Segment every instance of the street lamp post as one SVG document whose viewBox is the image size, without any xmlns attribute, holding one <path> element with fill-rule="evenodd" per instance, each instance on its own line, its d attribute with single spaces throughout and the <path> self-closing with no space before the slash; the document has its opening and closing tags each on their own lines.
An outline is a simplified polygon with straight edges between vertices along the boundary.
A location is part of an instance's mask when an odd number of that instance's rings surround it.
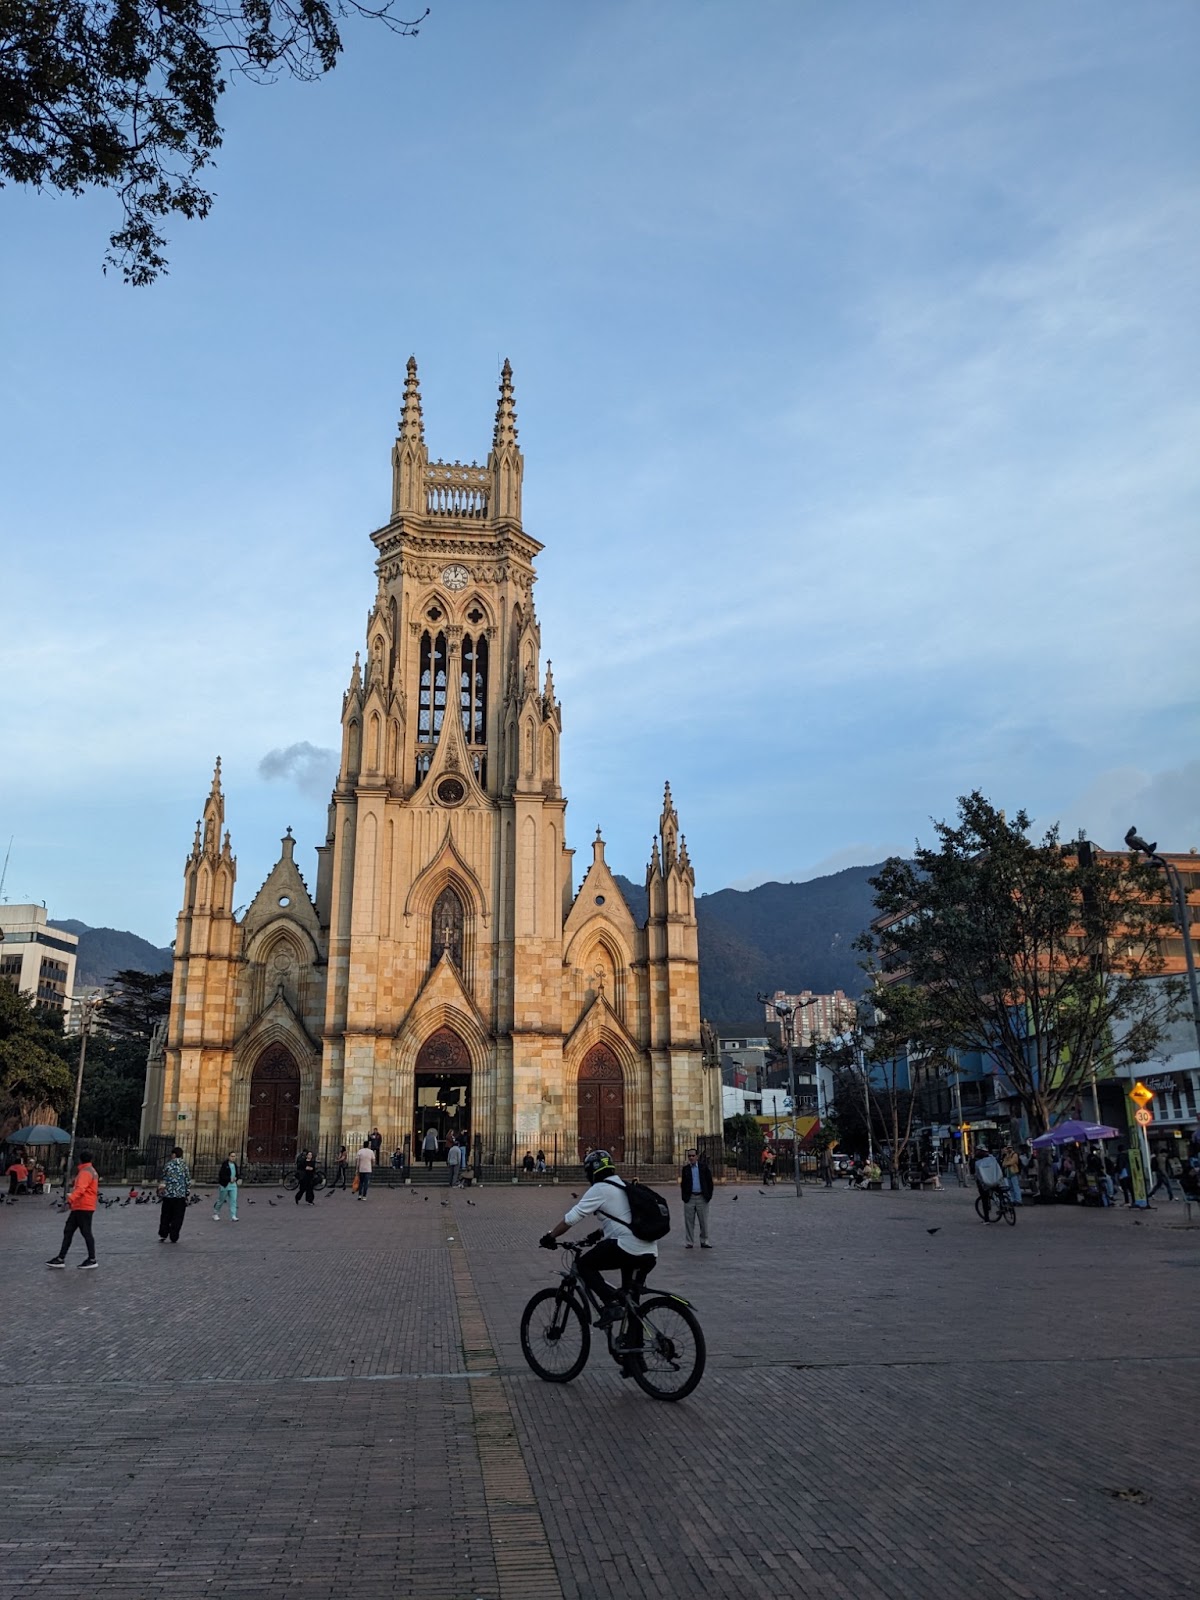
<svg viewBox="0 0 1200 1600">
<path fill-rule="evenodd" d="M 817 1003 L 817 996 L 795 1002 L 773 1000 L 764 994 L 758 994 L 759 1003 L 772 1006 L 778 1019 L 787 1057 L 792 1130 L 794 1186 L 797 1197 L 801 1196 L 801 1182 L 798 1140 L 796 1124 L 796 1107 L 797 1099 L 794 1054 L 795 1011 Z"/>
<path fill-rule="evenodd" d="M 75 1148 L 88 1036 L 91 1019 L 103 998 L 100 994 L 80 1001 L 80 1042 L 70 1138 L 63 1180 L 63 1192 L 65 1197 L 70 1177 Z"/>
</svg>

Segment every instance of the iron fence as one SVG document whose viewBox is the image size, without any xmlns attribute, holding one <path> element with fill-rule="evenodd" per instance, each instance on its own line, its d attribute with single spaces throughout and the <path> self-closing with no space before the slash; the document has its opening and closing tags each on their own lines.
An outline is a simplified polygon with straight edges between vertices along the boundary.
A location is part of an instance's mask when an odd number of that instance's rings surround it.
<svg viewBox="0 0 1200 1600">
<path fill-rule="evenodd" d="M 480 1183 L 520 1185 L 582 1182 L 584 1169 L 576 1140 L 552 1135 L 539 1142 L 523 1135 L 502 1139 L 479 1134 L 470 1140 L 465 1173 Z M 622 1174 L 660 1183 L 677 1180 L 687 1151 L 695 1148 L 707 1160 L 717 1183 L 764 1182 L 758 1150 L 725 1145 L 721 1136 L 677 1136 L 666 1142 L 627 1137 L 612 1151 Z M 117 1141 L 81 1138 L 79 1146 L 89 1151 L 100 1177 L 109 1188 L 157 1183 L 176 1140 L 158 1136 L 139 1146 Z M 429 1162 L 419 1148 L 413 1152 L 411 1132 L 397 1137 L 382 1136 L 372 1180 L 374 1186 L 448 1181 L 445 1144 Z M 213 1185 L 232 1147 L 228 1136 L 206 1138 L 184 1137 L 179 1140 L 196 1185 Z M 347 1147 L 347 1184 L 353 1179 L 354 1159 L 364 1135 L 342 1138 L 332 1137 L 309 1144 L 329 1183 L 336 1181 L 340 1146 Z M 267 1161 L 241 1161 L 240 1181 L 253 1185 L 281 1185 L 296 1172 L 294 1154 Z M 776 1183 L 791 1183 L 793 1167 L 789 1146 L 778 1148 L 774 1176 Z M 45 1152 L 48 1182 L 61 1182 L 65 1155 L 57 1146 Z M 817 1151 L 800 1150 L 801 1179 L 819 1183 Z"/>
</svg>

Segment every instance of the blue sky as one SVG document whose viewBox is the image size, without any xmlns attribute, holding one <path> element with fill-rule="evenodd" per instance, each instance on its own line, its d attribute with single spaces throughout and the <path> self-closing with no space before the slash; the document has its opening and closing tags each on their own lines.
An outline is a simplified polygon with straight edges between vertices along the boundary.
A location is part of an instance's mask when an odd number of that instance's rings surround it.
<svg viewBox="0 0 1200 1600">
<path fill-rule="evenodd" d="M 1196 530 L 1200 381 L 1197 305 L 1200 11 L 1191 3 L 805 3 L 801 0 L 438 0 L 415 42 L 350 25 L 343 64 L 321 84 L 229 91 L 212 217 L 172 229 L 170 277 L 138 292 L 99 272 L 114 205 L 0 191 L 0 281 L 4 296 L 0 621 L 0 852 L 14 838 L 5 896 L 165 942 L 173 935 L 184 859 L 217 752 L 223 759 L 241 902 L 252 899 L 290 823 L 311 885 L 331 774 L 319 756 L 286 777 L 259 771 L 268 752 L 338 744 L 340 699 L 374 591 L 370 530 L 385 520 L 405 359 L 418 356 L 431 453 L 480 460 L 488 449 L 500 361 L 513 360 L 525 471 L 525 525 L 545 546 L 537 591 L 543 639 L 563 705 L 569 841 L 582 851 L 600 822 L 614 867 L 640 877 L 669 776 L 702 890 L 797 878 L 906 849 L 969 788 L 1115 847 L 1129 822 L 1175 849 L 1200 844 L 1200 643 Z"/>
</svg>

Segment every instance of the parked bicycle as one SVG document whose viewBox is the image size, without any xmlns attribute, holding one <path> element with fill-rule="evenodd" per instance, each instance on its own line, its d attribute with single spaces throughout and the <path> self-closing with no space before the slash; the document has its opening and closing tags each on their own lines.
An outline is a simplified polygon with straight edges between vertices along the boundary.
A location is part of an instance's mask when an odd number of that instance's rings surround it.
<svg viewBox="0 0 1200 1600">
<path fill-rule="evenodd" d="M 660 1292 L 643 1298 L 644 1281 L 640 1281 L 629 1291 L 618 1294 L 623 1317 L 607 1330 L 608 1350 L 624 1377 L 630 1377 L 651 1397 L 665 1401 L 679 1401 L 694 1391 L 704 1372 L 706 1349 L 702 1329 L 688 1302 L 673 1294 Z M 536 1292 L 524 1309 L 520 1330 L 522 1350 L 531 1369 L 546 1382 L 568 1383 L 581 1373 L 590 1356 L 593 1318 L 604 1306 L 583 1281 L 578 1270 L 578 1256 L 603 1236 L 599 1230 L 581 1242 L 560 1240 L 560 1247 L 571 1254 L 571 1268 L 561 1273 L 561 1285 Z"/>
<path fill-rule="evenodd" d="M 297 1189 L 299 1182 L 298 1174 L 293 1169 L 288 1172 L 283 1179 L 284 1186 L 289 1192 L 293 1192 Z M 314 1190 L 322 1190 L 327 1184 L 327 1173 L 325 1169 L 319 1167 L 315 1169 L 314 1184 Z"/>
</svg>

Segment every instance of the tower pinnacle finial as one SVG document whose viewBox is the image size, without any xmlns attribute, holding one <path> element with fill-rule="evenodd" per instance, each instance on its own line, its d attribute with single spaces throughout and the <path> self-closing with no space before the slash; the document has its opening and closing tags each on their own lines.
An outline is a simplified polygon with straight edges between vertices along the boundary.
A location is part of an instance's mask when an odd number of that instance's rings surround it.
<svg viewBox="0 0 1200 1600">
<path fill-rule="evenodd" d="M 398 428 L 398 435 L 392 450 L 393 478 L 392 514 L 394 518 L 403 515 L 423 515 L 427 509 L 426 480 L 428 453 L 425 445 L 421 402 L 415 357 L 410 357 L 407 364 L 402 413 Z"/>
<path fill-rule="evenodd" d="M 493 442 L 494 449 L 499 450 L 506 446 L 515 446 L 517 442 L 516 418 L 512 380 L 512 368 L 509 361 L 505 359 L 502 369 L 497 408 Z"/>
<path fill-rule="evenodd" d="M 511 365 L 506 358 L 502 368 L 492 448 L 488 458 L 488 468 L 491 478 L 489 510 L 492 517 L 519 524 L 521 517 L 521 489 L 523 474 L 523 461 L 517 441 L 516 415 L 514 405 Z"/>
<path fill-rule="evenodd" d="M 423 418 L 416 359 L 410 355 L 407 364 L 403 406 L 398 435 L 401 440 L 409 440 L 419 443 L 424 442 Z"/>
</svg>

